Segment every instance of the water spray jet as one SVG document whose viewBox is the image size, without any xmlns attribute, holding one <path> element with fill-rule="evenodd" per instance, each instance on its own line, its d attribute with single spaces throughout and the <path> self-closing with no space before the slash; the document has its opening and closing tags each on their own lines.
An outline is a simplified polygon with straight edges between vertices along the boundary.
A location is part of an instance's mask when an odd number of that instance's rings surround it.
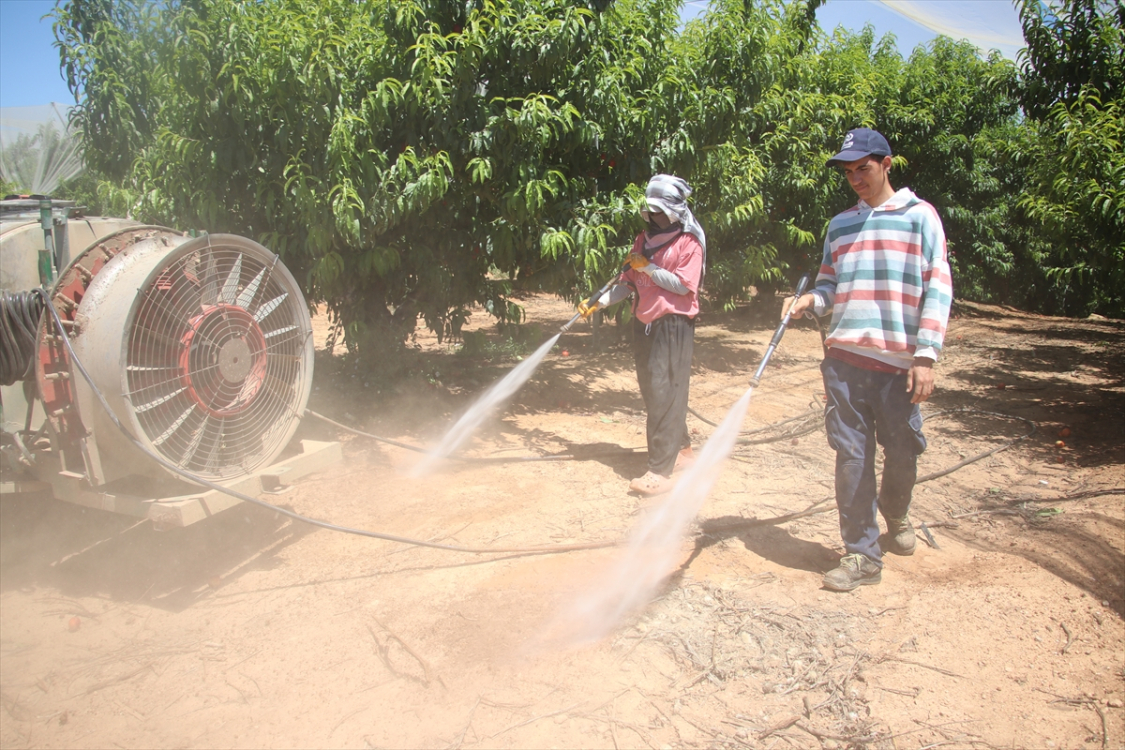
<svg viewBox="0 0 1125 750">
<path fill-rule="evenodd" d="M 414 477 L 421 477 L 428 473 L 438 461 L 447 458 L 469 438 L 493 410 L 519 390 L 530 378 L 550 350 L 583 314 L 579 311 L 557 333 L 499 381 L 482 394 L 445 435 L 441 442 L 424 457 L 409 473 Z M 585 304 L 591 306 L 620 279 L 621 271 L 592 295 Z"/>
<path fill-rule="evenodd" d="M 693 465 L 688 468 L 661 502 L 647 511 L 631 533 L 629 544 L 607 574 L 600 578 L 601 584 L 571 605 L 570 611 L 559 616 L 554 631 L 564 633 L 569 640 L 577 644 L 595 641 L 607 635 L 625 617 L 639 610 L 651 600 L 671 569 L 688 526 L 698 513 L 718 477 L 718 471 L 734 447 L 752 395 L 792 318 L 787 311 L 774 334 L 748 388 L 727 414 L 699 453 Z M 799 298 L 808 286 L 808 276 L 801 276 L 793 298 Z"/>
</svg>

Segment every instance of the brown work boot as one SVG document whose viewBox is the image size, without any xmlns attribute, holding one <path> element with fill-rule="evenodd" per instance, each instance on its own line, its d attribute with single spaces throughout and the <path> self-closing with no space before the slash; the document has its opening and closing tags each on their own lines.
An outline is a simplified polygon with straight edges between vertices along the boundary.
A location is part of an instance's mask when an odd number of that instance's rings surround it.
<svg viewBox="0 0 1125 750">
<path fill-rule="evenodd" d="M 839 567 L 825 574 L 823 578 L 823 584 L 826 588 L 837 591 L 850 591 L 861 585 L 873 585 L 881 582 L 881 566 L 873 560 L 862 554 L 856 553 L 846 554 L 841 560 Z"/>
<path fill-rule="evenodd" d="M 900 518 L 884 518 L 887 525 L 887 532 L 881 540 L 881 549 L 885 552 L 903 556 L 908 556 L 914 553 L 916 545 L 916 535 L 908 514 Z"/>
</svg>

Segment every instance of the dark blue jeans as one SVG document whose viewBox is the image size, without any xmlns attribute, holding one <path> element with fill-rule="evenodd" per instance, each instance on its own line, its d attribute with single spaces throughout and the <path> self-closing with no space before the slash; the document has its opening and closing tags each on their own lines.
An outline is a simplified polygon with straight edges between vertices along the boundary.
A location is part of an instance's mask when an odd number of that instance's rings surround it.
<svg viewBox="0 0 1125 750">
<path fill-rule="evenodd" d="M 832 358 L 825 358 L 821 365 L 827 397 L 825 424 L 829 444 L 836 452 L 835 487 L 841 533 L 847 553 L 861 553 L 881 564 L 877 510 L 886 518 L 902 518 L 909 509 L 917 472 L 917 456 L 926 449 L 919 406 L 911 403 L 911 393 L 906 391 L 907 376 L 866 370 Z M 875 459 L 878 444 L 885 450 L 881 487 L 876 491 Z"/>
</svg>

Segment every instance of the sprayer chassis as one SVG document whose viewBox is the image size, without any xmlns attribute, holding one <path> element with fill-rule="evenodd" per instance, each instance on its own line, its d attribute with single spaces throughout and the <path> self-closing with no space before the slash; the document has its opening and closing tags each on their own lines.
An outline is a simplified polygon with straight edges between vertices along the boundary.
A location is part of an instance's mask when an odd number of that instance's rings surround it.
<svg viewBox="0 0 1125 750">
<path fill-rule="evenodd" d="M 206 488 L 157 466 L 122 437 L 105 419 L 45 314 L 39 328 L 35 395 L 28 406 L 27 423 L 42 413 L 43 428 L 26 445 L 17 440 L 19 451 L 5 447 L 8 466 L 0 480 L 0 495 L 52 494 L 57 500 L 150 520 L 160 528 L 188 526 L 241 502 L 225 492 Z M 132 225 L 100 237 L 62 271 L 50 294 L 74 345 L 87 344 L 81 355 L 91 367 L 108 355 L 119 356 L 122 331 L 130 327 L 120 321 L 91 321 L 92 302 L 142 289 L 139 277 L 99 291 L 99 283 L 133 271 L 138 258 L 152 257 L 157 290 L 168 286 L 166 261 L 178 247 L 183 251 L 211 240 L 194 240 L 166 228 Z M 283 492 L 293 481 L 343 460 L 339 442 L 300 441 L 300 450 L 283 449 L 298 420 L 292 420 L 284 427 L 273 451 L 234 476 L 200 476 L 209 481 L 245 495 Z M 225 283 L 207 311 L 216 309 L 231 319 L 244 320 L 251 331 L 261 333 L 260 321 L 279 308 L 273 303 L 252 320 L 244 309 L 252 295 L 239 276 L 244 253 L 269 254 L 243 238 L 215 234 L 215 241 L 231 244 L 239 251 L 237 266 L 219 279 Z M 102 386 L 118 414 L 128 417 L 136 435 L 136 413 L 157 407 L 169 399 L 153 398 L 139 406 L 122 400 L 123 387 L 111 379 Z M 294 352 L 309 360 L 310 374 L 298 384 L 292 413 L 301 414 L 311 379 L 311 337 Z M 235 343 L 217 351 L 219 371 L 235 370 L 241 354 Z M 279 263 L 268 269 L 288 282 L 285 291 L 300 299 L 295 283 Z M 191 336 L 178 333 L 171 341 L 188 353 Z M 131 367 L 114 359 L 111 373 L 157 368 Z M 187 325 L 188 332 L 203 336 L 196 318 L 207 318 L 199 313 Z M 238 408 L 229 408 L 219 418 L 237 417 Z M 312 336 L 305 312 L 300 328 Z M 236 374 L 252 373 L 249 363 Z M 119 302 L 111 311 L 125 310 Z M 256 290 L 264 271 L 253 283 Z M 192 374 L 180 373 L 181 381 Z"/>
<path fill-rule="evenodd" d="M 35 480 L 8 481 L 0 482 L 0 495 L 51 493 L 55 499 L 87 507 L 151 520 L 157 528 L 182 527 L 203 520 L 240 503 L 237 499 L 220 491 L 199 488 L 193 493 L 185 486 L 185 494 L 156 498 L 89 487 L 83 474 L 63 470 L 58 454 L 47 451 L 36 454 Z M 305 476 L 325 469 L 342 460 L 341 443 L 300 440 L 301 453 L 223 485 L 234 491 L 253 496 L 263 493 L 279 494 L 287 490 L 290 484 Z"/>
</svg>

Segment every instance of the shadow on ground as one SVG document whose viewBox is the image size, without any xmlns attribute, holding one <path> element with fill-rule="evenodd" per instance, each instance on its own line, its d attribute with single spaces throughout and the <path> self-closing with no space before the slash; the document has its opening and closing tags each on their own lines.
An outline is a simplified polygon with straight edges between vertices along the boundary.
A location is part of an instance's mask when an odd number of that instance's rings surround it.
<svg viewBox="0 0 1125 750">
<path fill-rule="evenodd" d="M 999 546 L 952 530 L 948 532 L 970 547 L 1018 555 L 1083 590 L 1109 606 L 1119 616 L 1125 618 L 1125 552 L 1118 546 L 1125 538 L 1125 522 L 1095 511 L 1068 512 L 1063 508 L 1061 514 L 1041 521 L 1006 520 L 999 526 L 1006 532 L 1000 536 L 1006 541 Z"/>
<path fill-rule="evenodd" d="M 106 598 L 120 602 L 140 602 L 170 611 L 181 611 L 191 606 L 199 597 L 253 569 L 269 569 L 279 564 L 277 553 L 312 531 L 314 527 L 291 521 L 273 511 L 250 505 L 239 505 L 205 521 L 186 527 L 159 532 L 146 520 L 85 508 L 43 497 L 9 496 L 0 504 L 0 593 L 15 589 L 54 588 L 61 596 Z"/>
<path fill-rule="evenodd" d="M 707 548 L 729 539 L 736 539 L 742 542 L 747 550 L 778 565 L 795 570 L 817 573 L 824 573 L 836 565 L 840 555 L 822 544 L 797 538 L 779 525 L 748 525 L 754 521 L 738 516 L 724 516 L 716 518 L 700 520 L 700 533 L 696 540 L 695 547 L 680 569 L 687 571 L 694 560 Z"/>
</svg>

